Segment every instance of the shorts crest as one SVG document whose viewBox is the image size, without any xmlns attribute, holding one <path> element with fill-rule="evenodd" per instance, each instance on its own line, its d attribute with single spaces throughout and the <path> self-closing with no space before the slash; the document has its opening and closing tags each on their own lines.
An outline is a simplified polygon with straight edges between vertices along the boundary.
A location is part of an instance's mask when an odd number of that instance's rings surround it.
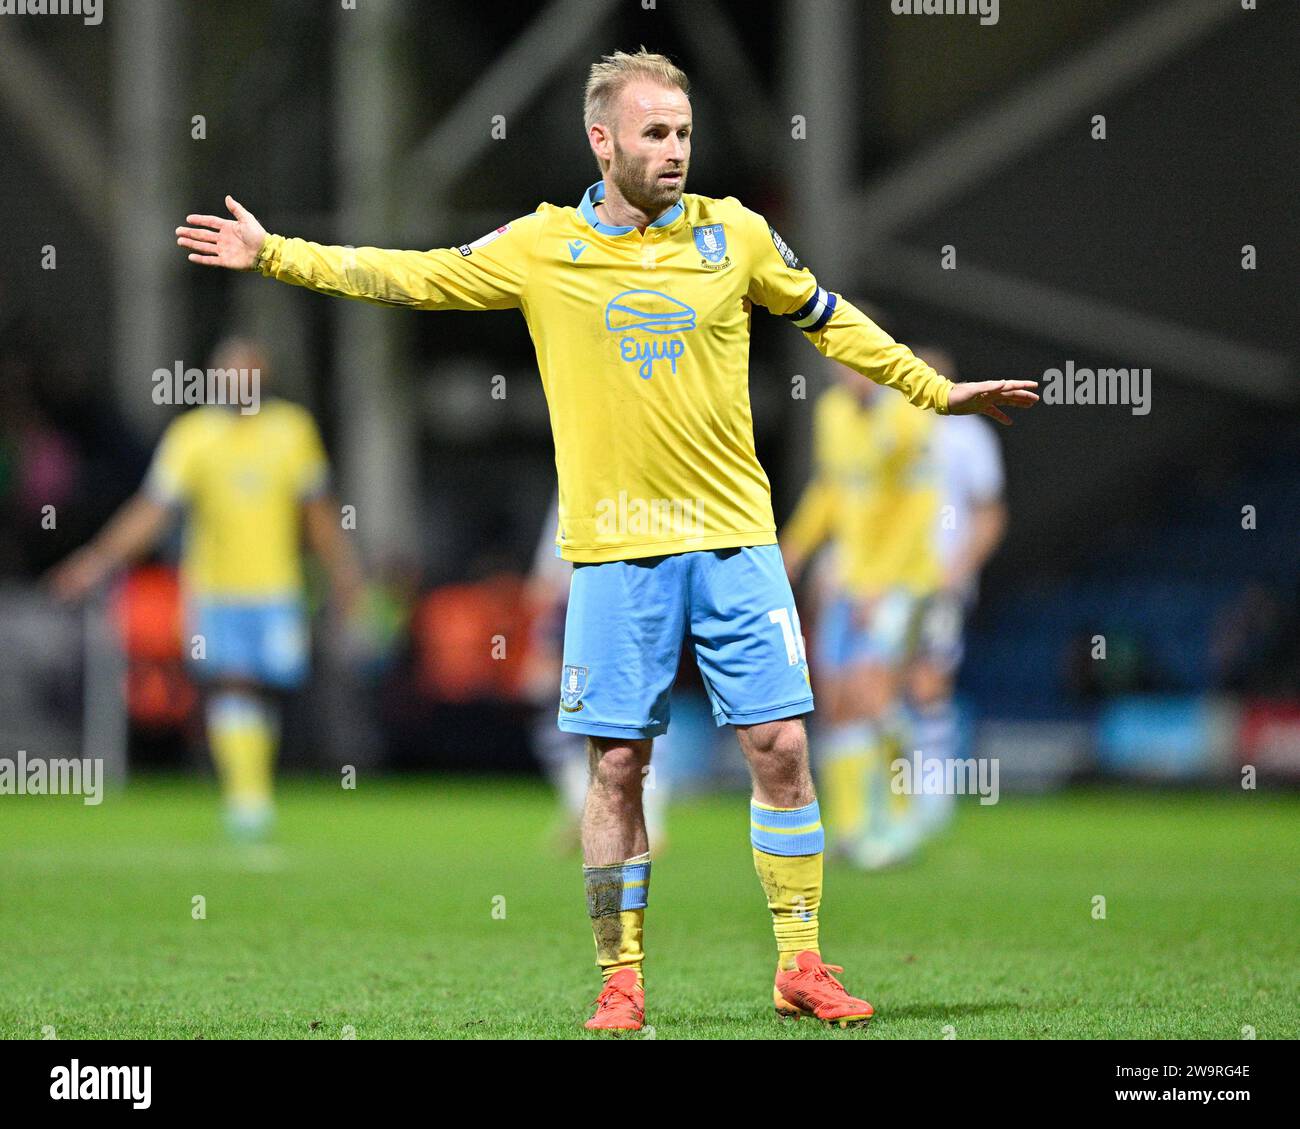
<svg viewBox="0 0 1300 1129">
<path fill-rule="evenodd" d="M 561 688 L 561 707 L 568 712 L 576 712 L 582 709 L 581 699 L 586 689 L 588 674 L 588 667 L 572 665 L 565 665 L 563 669 Z"/>
</svg>

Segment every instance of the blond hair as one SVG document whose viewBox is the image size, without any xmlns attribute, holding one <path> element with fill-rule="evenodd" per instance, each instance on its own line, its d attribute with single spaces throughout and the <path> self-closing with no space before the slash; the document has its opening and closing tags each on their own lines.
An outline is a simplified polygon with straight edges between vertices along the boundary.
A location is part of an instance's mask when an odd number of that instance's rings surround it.
<svg viewBox="0 0 1300 1129">
<path fill-rule="evenodd" d="M 594 123 L 611 124 L 618 97 L 626 86 L 637 80 L 646 80 L 662 86 L 674 86 L 689 96 L 689 81 L 685 73 L 665 56 L 649 52 L 643 45 L 635 55 L 619 51 L 603 57 L 591 66 L 584 97 L 584 129 L 589 133 Z M 603 174 L 605 168 L 598 159 Z"/>
</svg>

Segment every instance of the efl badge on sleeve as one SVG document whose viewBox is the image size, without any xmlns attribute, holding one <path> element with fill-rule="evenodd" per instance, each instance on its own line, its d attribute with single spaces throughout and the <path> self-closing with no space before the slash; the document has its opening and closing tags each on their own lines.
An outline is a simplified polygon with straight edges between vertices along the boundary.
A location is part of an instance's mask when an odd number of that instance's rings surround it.
<svg viewBox="0 0 1300 1129">
<path fill-rule="evenodd" d="M 588 672 L 588 668 L 574 665 L 565 665 L 563 669 L 561 689 L 561 708 L 567 712 L 577 712 L 583 709 L 581 700 L 586 688 Z"/>
<path fill-rule="evenodd" d="M 494 241 L 509 230 L 510 224 L 505 224 L 470 243 L 457 248 L 461 255 L 467 257 L 471 255 L 474 250 L 482 247 Z"/>
<path fill-rule="evenodd" d="M 769 230 L 776 249 L 783 260 L 790 269 L 797 270 L 802 269 L 802 264 L 793 250 L 777 232 L 769 224 Z"/>
</svg>

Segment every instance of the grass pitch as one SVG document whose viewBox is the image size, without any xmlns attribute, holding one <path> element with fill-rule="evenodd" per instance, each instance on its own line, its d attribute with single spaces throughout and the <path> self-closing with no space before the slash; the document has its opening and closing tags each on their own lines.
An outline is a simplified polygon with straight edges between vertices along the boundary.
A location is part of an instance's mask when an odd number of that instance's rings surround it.
<svg viewBox="0 0 1300 1129">
<path fill-rule="evenodd" d="M 211 783 L 174 779 L 140 780 L 91 808 L 74 798 L 0 798 L 0 1037 L 39 1038 L 48 1026 L 61 1038 L 594 1038 L 580 1028 L 598 986 L 577 858 L 558 859 L 545 845 L 554 810 L 541 785 L 511 780 L 363 778 L 355 792 L 304 779 L 281 784 L 279 828 L 271 845 L 239 848 L 224 841 Z M 828 865 L 822 933 L 825 958 L 846 966 L 845 985 L 874 1002 L 878 1015 L 866 1029 L 828 1030 L 810 1021 L 782 1025 L 769 1006 L 774 954 L 768 915 L 752 867 L 744 796 L 686 800 L 671 812 L 669 849 L 656 859 L 647 922 L 648 1021 L 656 1038 L 1240 1038 L 1248 1026 L 1262 1039 L 1300 1037 L 1297 929 L 1300 881 L 1296 850 L 1300 798 L 1262 793 L 1173 795 L 1107 791 L 1043 798 L 1007 796 L 995 807 L 962 806 L 956 826 L 908 868 L 871 876 Z M 195 896 L 205 899 L 206 918 L 194 918 Z M 1105 897 L 1105 919 L 1093 917 L 1097 895 Z"/>
</svg>

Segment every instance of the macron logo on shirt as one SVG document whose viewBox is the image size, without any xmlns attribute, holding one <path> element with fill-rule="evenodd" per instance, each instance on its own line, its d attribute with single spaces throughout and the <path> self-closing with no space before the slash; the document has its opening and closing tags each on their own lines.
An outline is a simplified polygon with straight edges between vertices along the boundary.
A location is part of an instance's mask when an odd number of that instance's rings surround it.
<svg viewBox="0 0 1300 1129">
<path fill-rule="evenodd" d="M 587 245 L 585 241 L 580 239 L 576 239 L 571 241 L 567 244 L 572 260 L 576 262 L 585 249 Z"/>
</svg>

